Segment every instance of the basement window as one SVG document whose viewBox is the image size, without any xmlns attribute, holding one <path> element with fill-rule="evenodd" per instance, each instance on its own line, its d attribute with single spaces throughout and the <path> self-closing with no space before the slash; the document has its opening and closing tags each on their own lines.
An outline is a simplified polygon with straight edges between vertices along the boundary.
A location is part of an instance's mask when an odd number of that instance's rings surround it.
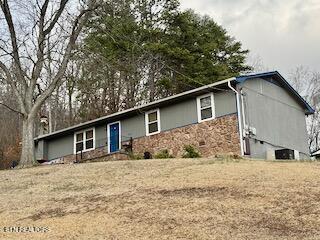
<svg viewBox="0 0 320 240">
<path fill-rule="evenodd" d="M 74 138 L 74 153 L 84 152 L 92 150 L 95 148 L 95 129 L 93 128 L 91 129 L 89 129 L 75 133 Z"/>
<path fill-rule="evenodd" d="M 215 118 L 214 103 L 214 97 L 213 93 L 208 93 L 210 94 L 203 95 L 197 98 L 197 106 L 198 118 L 198 122 L 202 122 L 210 120 Z"/>
<path fill-rule="evenodd" d="M 148 112 L 147 111 L 145 115 L 146 129 L 146 135 L 148 136 L 153 135 L 159 133 L 160 133 L 160 111 L 158 108 L 157 110 L 153 110 Z"/>
</svg>

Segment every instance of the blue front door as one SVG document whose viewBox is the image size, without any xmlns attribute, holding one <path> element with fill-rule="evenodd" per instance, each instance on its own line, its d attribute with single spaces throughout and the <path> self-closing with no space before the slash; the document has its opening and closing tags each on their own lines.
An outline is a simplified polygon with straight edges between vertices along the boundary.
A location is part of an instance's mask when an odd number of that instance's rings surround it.
<svg viewBox="0 0 320 240">
<path fill-rule="evenodd" d="M 119 151 L 120 147 L 119 145 L 120 139 L 120 125 L 119 123 L 109 124 L 109 149 L 110 153 L 113 153 Z"/>
</svg>

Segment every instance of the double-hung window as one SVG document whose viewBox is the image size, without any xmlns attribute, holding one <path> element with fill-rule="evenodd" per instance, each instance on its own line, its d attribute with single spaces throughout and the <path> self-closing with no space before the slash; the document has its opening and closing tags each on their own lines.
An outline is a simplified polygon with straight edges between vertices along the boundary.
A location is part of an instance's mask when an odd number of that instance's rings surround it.
<svg viewBox="0 0 320 240">
<path fill-rule="evenodd" d="M 203 95 L 197 98 L 198 117 L 198 122 L 201 122 L 213 119 L 215 118 L 214 98 L 214 97 L 213 93 L 208 93 L 210 94 Z"/>
<path fill-rule="evenodd" d="M 145 114 L 146 130 L 146 135 L 148 136 L 156 134 L 160 132 L 161 131 L 160 122 L 160 111 L 158 108 L 157 110 L 153 110 L 148 112 Z"/>
<path fill-rule="evenodd" d="M 75 133 L 74 142 L 75 140 L 74 146 L 75 144 L 75 154 L 79 152 L 84 152 L 92 150 L 95 148 L 95 129 L 93 128 L 94 129 L 89 129 Z"/>
</svg>

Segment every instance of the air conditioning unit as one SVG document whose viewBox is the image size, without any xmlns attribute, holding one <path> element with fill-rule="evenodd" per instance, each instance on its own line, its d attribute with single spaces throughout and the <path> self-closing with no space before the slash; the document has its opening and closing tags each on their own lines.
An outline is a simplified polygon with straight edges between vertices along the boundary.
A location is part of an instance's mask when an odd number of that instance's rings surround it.
<svg viewBox="0 0 320 240">
<path fill-rule="evenodd" d="M 295 159 L 295 154 L 294 150 L 288 149 L 282 149 L 280 150 L 275 150 L 275 156 L 277 160 L 291 160 Z"/>
</svg>

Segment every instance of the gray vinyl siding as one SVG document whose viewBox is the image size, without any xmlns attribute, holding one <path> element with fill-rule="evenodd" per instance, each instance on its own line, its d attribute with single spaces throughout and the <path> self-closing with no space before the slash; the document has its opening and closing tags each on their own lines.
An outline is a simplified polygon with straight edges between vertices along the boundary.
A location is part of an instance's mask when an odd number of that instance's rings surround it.
<svg viewBox="0 0 320 240">
<path fill-rule="evenodd" d="M 145 116 L 142 112 L 142 114 L 126 119 L 122 120 L 121 123 L 122 137 L 124 141 L 128 140 L 131 138 L 138 138 L 146 135 L 145 128 Z"/>
<path fill-rule="evenodd" d="M 160 108 L 161 132 L 197 123 L 198 119 L 197 116 L 197 101 L 195 96 L 194 98 Z M 121 135 L 122 141 L 126 141 L 132 138 L 138 138 L 146 136 L 145 117 L 145 113 L 141 112 L 140 114 L 124 119 L 118 119 L 121 123 Z M 55 139 L 47 141 L 47 158 L 50 160 L 73 154 L 74 142 L 74 133 L 62 137 L 58 137 Z M 231 114 L 236 112 L 236 105 L 235 94 L 231 92 L 221 92 L 217 93 L 214 93 L 216 118 L 226 115 Z M 102 147 L 107 145 L 107 125 L 109 122 L 104 123 L 106 124 L 95 126 L 95 132 L 96 148 Z M 43 154 L 44 150 L 38 154 Z"/>
<path fill-rule="evenodd" d="M 274 84 L 262 79 L 256 79 L 254 80 L 249 80 L 243 84 L 243 91 L 245 94 L 245 112 L 247 125 L 256 128 L 257 133 L 253 140 L 250 141 L 251 152 L 251 156 L 255 158 L 265 158 L 267 150 L 271 150 L 286 148 L 296 150 L 304 154 L 308 154 L 308 144 L 306 126 L 306 122 L 304 110 L 292 96 L 284 89 Z"/>
<path fill-rule="evenodd" d="M 236 99 L 235 93 L 227 91 L 229 92 L 221 92 L 217 93 L 214 95 L 215 103 L 215 111 L 216 117 L 219 117 L 235 113 L 237 112 Z"/>
<path fill-rule="evenodd" d="M 176 128 L 192 124 L 197 123 L 197 108 L 196 101 L 197 100 L 194 99 L 187 101 L 176 104 L 162 108 L 160 109 L 161 131 L 167 131 Z"/>
<path fill-rule="evenodd" d="M 96 126 L 95 129 L 95 147 L 98 148 L 105 146 L 106 146 L 107 140 L 107 132 L 106 132 L 107 130 L 106 125 L 99 125 L 101 126 Z"/>
<path fill-rule="evenodd" d="M 174 104 L 161 108 L 160 109 L 160 119 L 161 131 L 168 131 L 168 130 L 188 125 L 193 124 L 197 122 L 197 108 L 195 99 L 191 99 L 183 102 Z M 124 139 L 137 138 L 141 137 L 146 136 L 145 113 L 142 113 L 138 115 L 121 121 L 122 132 L 122 136 Z"/>
<path fill-rule="evenodd" d="M 198 122 L 197 113 L 197 101 L 195 96 L 195 98 L 185 101 L 177 103 L 160 108 L 160 119 L 161 131 L 166 131 L 177 128 L 197 123 Z M 123 139 L 136 138 L 146 136 L 145 117 L 145 113 L 140 113 L 142 114 L 121 121 L 122 133 Z M 236 112 L 236 101 L 234 93 L 226 92 L 220 93 L 214 93 L 216 117 L 219 117 L 231 114 Z"/>
<path fill-rule="evenodd" d="M 74 154 L 74 134 L 71 134 L 51 140 L 47 141 L 46 144 L 47 153 L 43 155 L 46 157 L 50 160 L 56 159 L 61 157 L 70 155 Z M 96 126 L 95 129 L 95 147 L 97 148 L 102 147 L 106 145 L 106 126 L 100 125 L 102 126 Z M 88 128 L 84 129 L 85 130 Z"/>
<path fill-rule="evenodd" d="M 36 150 L 35 148 L 36 155 L 36 159 L 43 160 L 43 159 L 47 159 L 48 154 L 47 151 L 48 150 L 47 143 L 45 140 L 40 140 L 36 145 Z"/>
<path fill-rule="evenodd" d="M 47 146 L 48 160 L 51 160 L 56 159 L 61 157 L 66 156 L 73 154 L 74 144 L 74 136 L 73 134 L 71 135 L 72 134 L 65 136 L 50 140 L 51 141 L 47 141 Z"/>
</svg>

